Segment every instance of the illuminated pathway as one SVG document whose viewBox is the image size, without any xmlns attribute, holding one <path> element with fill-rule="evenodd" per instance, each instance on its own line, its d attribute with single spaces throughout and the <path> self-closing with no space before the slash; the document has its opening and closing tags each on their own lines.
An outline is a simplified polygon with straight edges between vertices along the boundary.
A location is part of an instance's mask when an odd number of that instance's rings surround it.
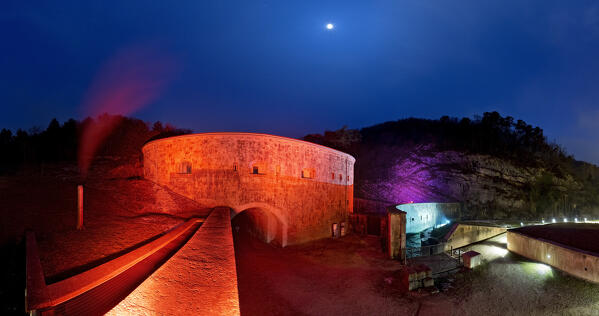
<svg viewBox="0 0 599 316">
<path fill-rule="evenodd" d="M 218 207 L 214 209 L 208 218 L 189 241 L 182 248 L 107 314 L 114 315 L 132 314 L 139 315 L 153 314 L 170 315 L 239 315 L 239 306 L 236 269 L 229 208 Z"/>
</svg>

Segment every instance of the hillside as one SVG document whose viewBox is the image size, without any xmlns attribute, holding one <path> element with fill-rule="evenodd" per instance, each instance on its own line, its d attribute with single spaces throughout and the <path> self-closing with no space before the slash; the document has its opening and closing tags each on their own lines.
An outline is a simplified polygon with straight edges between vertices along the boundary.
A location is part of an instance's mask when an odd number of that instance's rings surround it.
<svg viewBox="0 0 599 316">
<path fill-rule="evenodd" d="M 351 153 L 357 160 L 355 166 L 355 197 L 397 203 L 420 202 L 461 202 L 464 216 L 471 218 L 511 219 L 532 219 L 567 216 L 599 216 L 599 168 L 592 164 L 576 160 L 558 145 L 548 142 L 540 127 L 534 127 L 521 120 L 501 116 L 496 112 L 488 112 L 481 117 L 456 119 L 445 116 L 437 120 L 411 118 L 387 122 L 357 130 L 344 128 L 340 130 L 308 135 L 303 139 Z M 61 125 L 54 119 L 45 130 L 33 128 L 27 132 L 20 130 L 15 133 L 4 129 L 0 133 L 0 149 L 4 154 L 0 159 L 0 175 L 13 175 L 25 172 L 36 172 L 43 177 L 55 163 L 73 163 L 76 159 L 81 130 L 116 117 L 104 115 L 94 119 L 88 118 L 82 121 L 69 120 Z M 110 172 L 112 176 L 135 179 L 141 176 L 141 146 L 148 140 L 191 132 L 157 122 L 151 125 L 138 119 L 116 116 L 120 122 L 98 150 L 96 159 L 115 160 L 115 167 Z"/>
<path fill-rule="evenodd" d="M 116 115 L 103 114 L 96 118 L 87 118 L 81 121 L 71 119 L 61 124 L 54 118 L 45 130 L 38 127 L 31 128 L 27 131 L 19 129 L 14 133 L 10 130 L 4 128 L 0 130 L 0 158 L 0 176 L 16 174 L 21 171 L 26 172 L 36 170 L 43 175 L 45 166 L 57 163 L 69 163 L 77 161 L 81 143 L 89 140 L 82 137 L 85 131 L 97 130 L 110 122 L 115 124 L 109 131 L 105 138 L 97 137 L 101 142 L 93 156 L 95 158 L 102 158 L 126 160 L 129 164 L 141 164 L 141 148 L 145 142 L 154 139 L 190 133 L 190 130 L 176 128 L 169 124 L 164 125 L 159 121 L 152 124 L 138 119 Z M 100 136 L 96 133 L 91 134 L 95 136 Z"/>
<path fill-rule="evenodd" d="M 599 215 L 599 168 L 594 165 L 576 160 L 557 145 L 548 142 L 541 128 L 528 125 L 523 121 L 501 116 L 496 112 L 484 113 L 483 118 L 463 119 L 444 117 L 438 120 L 406 119 L 384 123 L 356 130 L 344 128 L 339 130 L 304 136 L 305 140 L 332 147 L 350 153 L 356 158 L 355 173 L 355 196 L 361 198 L 399 203 L 420 202 L 461 202 L 464 217 L 486 219 L 529 219 Z"/>
</svg>

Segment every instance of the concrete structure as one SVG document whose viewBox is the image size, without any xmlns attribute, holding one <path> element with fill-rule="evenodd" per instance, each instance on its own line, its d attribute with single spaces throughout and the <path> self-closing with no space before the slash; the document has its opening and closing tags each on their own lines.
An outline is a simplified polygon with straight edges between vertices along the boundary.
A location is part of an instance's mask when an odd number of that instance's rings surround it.
<svg viewBox="0 0 599 316">
<path fill-rule="evenodd" d="M 208 207 L 227 206 L 233 209 L 232 218 L 243 211 L 250 211 L 252 220 L 256 223 L 256 232 L 267 242 L 274 242 L 283 246 L 331 236 L 332 223 L 347 222 L 348 215 L 353 209 L 354 158 L 347 154 L 319 145 L 299 140 L 264 134 L 240 133 L 206 133 L 179 136 L 152 141 L 143 146 L 144 162 L 144 174 L 146 178 L 194 200 Z"/>
<path fill-rule="evenodd" d="M 599 235 L 599 225 L 593 224 L 553 224 L 551 225 L 541 225 L 530 227 L 525 227 L 509 230 L 507 234 L 507 244 L 508 250 L 533 260 L 546 264 L 575 276 L 599 284 L 599 253 L 595 251 L 598 247 L 597 242 Z M 579 231 L 574 227 L 580 227 Z"/>
<path fill-rule="evenodd" d="M 481 264 L 482 263 L 481 259 L 482 257 L 479 252 L 473 251 L 469 251 L 467 252 L 462 254 L 462 259 L 464 267 L 471 269 Z"/>
<path fill-rule="evenodd" d="M 432 227 L 449 223 L 450 219 L 458 219 L 460 211 L 460 203 L 410 203 L 397 205 L 395 207 L 399 210 L 406 212 L 406 227 L 407 233 L 418 233 Z"/>
<path fill-rule="evenodd" d="M 385 238 L 387 234 L 387 214 L 383 215 L 375 214 L 374 215 L 368 214 L 359 214 L 355 213 L 350 216 L 350 223 L 354 233 L 362 235 L 370 235 L 377 236 Z"/>
<path fill-rule="evenodd" d="M 395 276 L 398 280 L 399 288 L 404 291 L 411 291 L 423 287 L 429 287 L 434 286 L 434 280 L 432 277 L 432 272 L 431 268 L 423 264 L 419 264 L 417 265 L 406 265 L 397 271 L 396 270 Z"/>
<path fill-rule="evenodd" d="M 405 262 L 406 258 L 406 230 L 405 232 L 406 224 L 406 213 L 398 210 L 391 206 L 388 211 L 386 244 L 389 256 L 392 259 L 397 259 L 401 261 L 401 262 Z"/>
<path fill-rule="evenodd" d="M 445 243 L 445 250 L 457 249 L 498 235 L 506 232 L 507 228 L 500 227 L 470 224 L 456 223 L 448 233 L 444 237 L 442 241 Z"/>
</svg>

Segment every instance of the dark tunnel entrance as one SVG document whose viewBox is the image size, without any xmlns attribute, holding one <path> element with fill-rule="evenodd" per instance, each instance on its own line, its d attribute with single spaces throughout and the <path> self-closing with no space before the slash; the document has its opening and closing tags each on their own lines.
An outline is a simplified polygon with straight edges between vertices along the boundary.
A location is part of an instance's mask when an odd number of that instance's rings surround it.
<svg viewBox="0 0 599 316">
<path fill-rule="evenodd" d="M 283 235 L 281 223 L 271 212 L 263 208 L 256 207 L 247 209 L 233 216 L 231 222 L 234 239 L 236 243 L 243 240 L 244 241 L 257 240 L 269 244 L 277 246 L 282 246 Z"/>
</svg>

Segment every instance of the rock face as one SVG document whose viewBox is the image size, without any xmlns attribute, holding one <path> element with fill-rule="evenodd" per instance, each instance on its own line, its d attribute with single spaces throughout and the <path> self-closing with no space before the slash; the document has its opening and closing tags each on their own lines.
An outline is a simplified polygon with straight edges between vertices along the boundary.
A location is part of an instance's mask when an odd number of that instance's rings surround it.
<svg viewBox="0 0 599 316">
<path fill-rule="evenodd" d="M 429 119 L 409 118 L 385 122 L 357 130 L 344 128 L 319 134 L 306 135 L 303 139 L 351 153 L 356 159 L 356 198 L 369 199 L 394 203 L 461 202 L 464 216 L 481 219 L 501 219 L 505 218 L 538 220 L 552 216 L 599 216 L 599 167 L 589 163 L 578 161 L 557 144 L 548 141 L 541 128 L 509 116 L 503 117 L 497 112 L 485 112 L 482 116 L 466 117 L 460 119 L 444 116 L 437 120 Z"/>
<path fill-rule="evenodd" d="M 492 219 L 515 218 L 534 218 L 542 216 L 576 215 L 576 197 L 570 193 L 582 190 L 582 185 L 568 175 L 561 178 L 551 176 L 548 184 L 554 196 L 557 193 L 562 202 L 542 205 L 535 201 L 535 195 L 544 194 L 542 184 L 538 181 L 548 174 L 543 168 L 519 167 L 508 161 L 487 155 L 461 153 L 456 151 L 438 151 L 431 146 L 420 145 L 411 147 L 370 148 L 369 152 L 358 155 L 356 166 L 356 196 L 367 199 L 389 201 L 398 203 L 451 202 L 458 202 L 462 204 L 462 218 L 487 218 Z M 592 213 L 593 209 L 582 212 Z"/>
</svg>

